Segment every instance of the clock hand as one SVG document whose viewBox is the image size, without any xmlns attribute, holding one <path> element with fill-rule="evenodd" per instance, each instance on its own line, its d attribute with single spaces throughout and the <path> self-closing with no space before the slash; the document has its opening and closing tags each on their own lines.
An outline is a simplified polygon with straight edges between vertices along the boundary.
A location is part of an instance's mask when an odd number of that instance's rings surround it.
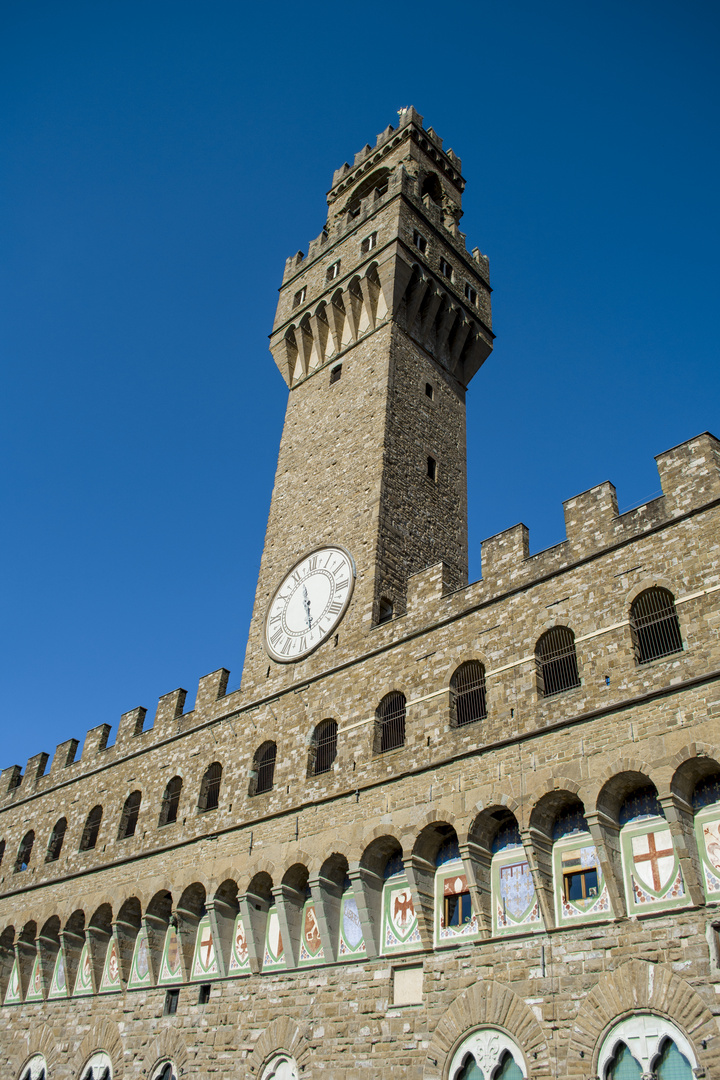
<svg viewBox="0 0 720 1080">
<path fill-rule="evenodd" d="M 310 600 L 308 596 L 307 590 L 305 585 L 303 585 L 303 604 L 305 608 L 307 625 L 310 630 L 312 626 L 312 619 L 310 613 Z"/>
</svg>

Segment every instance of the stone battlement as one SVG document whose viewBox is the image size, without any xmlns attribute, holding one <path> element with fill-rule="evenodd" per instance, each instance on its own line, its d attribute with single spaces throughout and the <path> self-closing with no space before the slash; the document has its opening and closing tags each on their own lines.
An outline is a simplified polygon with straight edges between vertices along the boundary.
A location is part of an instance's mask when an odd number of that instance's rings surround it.
<svg viewBox="0 0 720 1080">
<path fill-rule="evenodd" d="M 389 126 L 377 136 L 375 148 L 368 144 L 356 154 L 352 167 L 346 162 L 334 173 L 332 186 L 327 196 L 329 215 L 323 231 L 309 243 L 307 254 L 300 250 L 286 260 L 283 283 L 326 253 L 347 234 L 353 232 L 384 203 L 400 192 L 423 203 L 433 223 L 444 226 L 462 251 L 466 251 L 466 236 L 456 225 L 462 212 L 458 207 L 465 182 L 460 174 L 461 162 L 452 150 L 443 151 L 441 138 L 431 128 L 423 129 L 423 119 L 413 107 L 401 110 L 398 127 Z M 427 194 L 423 195 L 419 186 L 420 176 L 408 172 L 409 159 L 405 142 L 412 139 L 417 149 L 455 193 L 451 202 L 457 203 L 457 213 L 444 216 L 438 206 Z M 340 208 L 347 197 L 364 187 L 363 178 L 368 179 L 369 189 L 360 195 L 350 215 Z M 372 177 L 377 177 L 384 171 L 387 190 L 382 196 L 372 184 Z M 487 271 L 487 260 L 475 247 L 470 256 Z"/>
<path fill-rule="evenodd" d="M 642 538 L 654 530 L 720 499 L 720 441 L 707 431 L 656 456 L 663 496 L 619 515 L 614 485 L 606 481 L 564 502 L 567 539 L 545 550 L 530 556 L 528 528 L 521 523 L 481 542 L 482 579 L 460 590 L 452 590 L 442 562 L 411 576 L 408 585 L 406 614 L 374 629 L 368 652 L 387 642 L 400 645 L 407 634 L 432 625 L 450 614 L 459 616 L 466 608 L 501 601 L 506 594 L 525 589 L 554 574 L 562 572 L 595 555 Z M 0 800 L 7 806 L 125 758 L 226 715 L 254 709 L 260 703 L 237 691 L 227 694 L 229 671 L 222 667 L 200 679 L 193 710 L 184 712 L 188 692 L 180 687 L 160 697 L 151 727 L 145 728 L 147 710 L 140 706 L 121 715 L 115 742 L 108 746 L 111 725 L 103 722 L 87 732 L 78 757 L 79 740 L 72 738 L 59 743 L 51 760 L 46 751 L 31 756 L 24 771 L 16 764 L 0 772 Z M 271 690 L 270 699 L 293 688 L 284 685 L 280 691 Z"/>
</svg>

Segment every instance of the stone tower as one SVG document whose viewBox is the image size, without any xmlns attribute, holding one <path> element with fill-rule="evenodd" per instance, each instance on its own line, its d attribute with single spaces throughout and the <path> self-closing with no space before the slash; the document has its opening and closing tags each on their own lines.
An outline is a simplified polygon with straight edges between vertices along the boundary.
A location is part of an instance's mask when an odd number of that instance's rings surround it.
<svg viewBox="0 0 720 1080">
<path fill-rule="evenodd" d="M 328 219 L 320 236 L 286 263 L 270 348 L 290 391 L 245 663 L 243 689 L 317 673 L 368 647 L 365 639 L 376 624 L 404 612 L 408 577 L 442 561 L 444 587 L 450 590 L 467 584 L 467 519 L 465 421 L 465 389 L 492 349 L 488 260 L 476 248 L 469 254 L 459 225 L 464 183 L 460 160 L 410 107 L 401 111 L 398 129 L 388 128 L 335 174 L 328 196 Z M 336 545 L 350 555 L 356 575 L 352 596 L 341 594 L 334 607 L 348 606 L 320 643 L 297 659 L 276 613 L 272 647 L 265 636 L 265 618 L 274 592 L 294 565 L 306 555 Z"/>
</svg>

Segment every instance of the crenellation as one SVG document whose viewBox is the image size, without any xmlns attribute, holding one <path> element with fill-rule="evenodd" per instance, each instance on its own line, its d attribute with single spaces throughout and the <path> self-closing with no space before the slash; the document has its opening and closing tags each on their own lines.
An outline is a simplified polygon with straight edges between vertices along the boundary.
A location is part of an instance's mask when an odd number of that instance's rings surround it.
<svg viewBox="0 0 720 1080">
<path fill-rule="evenodd" d="M 392 125 L 388 125 L 377 137 L 375 146 L 378 148 L 385 144 L 395 131 L 394 127 Z"/>
<path fill-rule="evenodd" d="M 73 737 L 58 744 L 54 753 L 48 775 L 54 780 L 59 779 L 59 775 L 67 768 L 75 762 L 79 741 Z"/>
<path fill-rule="evenodd" d="M 462 252 L 459 160 L 411 108 L 335 175 L 329 229 L 287 263 L 270 348 L 291 388 L 241 688 L 229 691 L 226 667 L 201 676 L 192 710 L 182 687 L 160 697 L 152 728 L 140 706 L 121 715 L 114 747 L 105 723 L 88 732 L 79 761 L 75 739 L 31 760 L 0 775 L 0 1073 L 12 1080 L 177 1080 L 182 1077 L 400 1076 L 421 1080 L 458 1080 L 480 1065 L 484 1076 L 617 1080 L 605 1034 L 618 1019 L 669 1031 L 689 1060 L 672 1066 L 679 1080 L 720 1073 L 717 1033 L 720 879 L 720 446 L 707 432 L 657 457 L 664 495 L 621 515 L 609 481 L 564 501 L 566 539 L 531 556 L 526 525 L 518 524 L 482 542 L 482 580 L 467 585 L 465 393 L 492 347 L 487 259 Z M 289 642 L 268 647 L 264 628 L 279 619 Z M 632 1074 L 666 1075 L 649 1057 Z M 328 617 L 314 650 L 306 639 Z"/>
<path fill-rule="evenodd" d="M 136 708 L 122 714 L 119 723 L 116 738 L 116 748 L 125 747 L 126 743 L 143 733 L 144 726 L 147 710 L 145 707 L 136 707 Z"/>
<path fill-rule="evenodd" d="M 33 790 L 39 779 L 45 775 L 45 769 L 50 756 L 46 752 L 41 752 L 29 758 L 19 787 L 21 788 L 20 797 L 24 797 L 28 793 Z"/>
<path fill-rule="evenodd" d="M 157 734 L 158 738 L 166 737 L 177 730 L 177 721 L 183 714 L 187 691 L 181 687 L 160 697 L 153 722 L 153 729 Z"/>
<path fill-rule="evenodd" d="M 720 497 L 720 441 L 708 431 L 658 455 L 656 459 L 663 492 L 666 498 L 666 513 L 672 518 Z"/>
<path fill-rule="evenodd" d="M 509 587 L 513 571 L 529 557 L 529 532 L 526 525 L 519 523 L 481 542 L 481 557 L 482 579 L 484 583 L 492 583 L 498 590 L 504 587 Z"/>
<path fill-rule="evenodd" d="M 103 723 L 91 729 L 87 732 L 79 760 L 82 763 L 83 767 L 92 766 L 96 763 L 94 759 L 108 747 L 108 741 L 112 726 L 108 723 Z"/>
<path fill-rule="evenodd" d="M 230 672 L 225 668 L 221 668 L 200 678 L 197 693 L 194 710 L 199 717 L 204 717 L 211 712 L 216 703 L 226 696 Z"/>
<path fill-rule="evenodd" d="M 563 502 L 567 542 L 572 545 L 579 556 L 586 550 L 598 550 L 607 545 L 612 534 L 614 520 L 618 515 L 617 497 L 615 487 L 607 481 Z"/>
<path fill-rule="evenodd" d="M 20 765 L 14 765 L 3 769 L 0 773 L 0 793 L 4 796 L 15 792 L 22 780 L 22 771 Z"/>
</svg>

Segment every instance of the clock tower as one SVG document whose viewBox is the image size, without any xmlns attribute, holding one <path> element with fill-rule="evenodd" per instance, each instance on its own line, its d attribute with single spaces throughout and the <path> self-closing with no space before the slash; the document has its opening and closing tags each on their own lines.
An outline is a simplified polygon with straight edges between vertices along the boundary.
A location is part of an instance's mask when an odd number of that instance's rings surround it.
<svg viewBox="0 0 720 1080">
<path fill-rule="evenodd" d="M 408 577 L 433 564 L 444 562 L 444 586 L 450 590 L 467 584 L 467 528 L 465 396 L 468 383 L 492 349 L 488 261 L 476 248 L 469 252 L 459 225 L 463 187 L 460 160 L 411 107 L 401 110 L 398 128 L 390 126 L 336 173 L 328 197 L 328 219 L 319 237 L 287 261 L 269 348 L 290 390 L 243 674 L 243 690 L 258 693 L 324 672 L 375 646 L 375 629 L 404 613 Z"/>
</svg>

